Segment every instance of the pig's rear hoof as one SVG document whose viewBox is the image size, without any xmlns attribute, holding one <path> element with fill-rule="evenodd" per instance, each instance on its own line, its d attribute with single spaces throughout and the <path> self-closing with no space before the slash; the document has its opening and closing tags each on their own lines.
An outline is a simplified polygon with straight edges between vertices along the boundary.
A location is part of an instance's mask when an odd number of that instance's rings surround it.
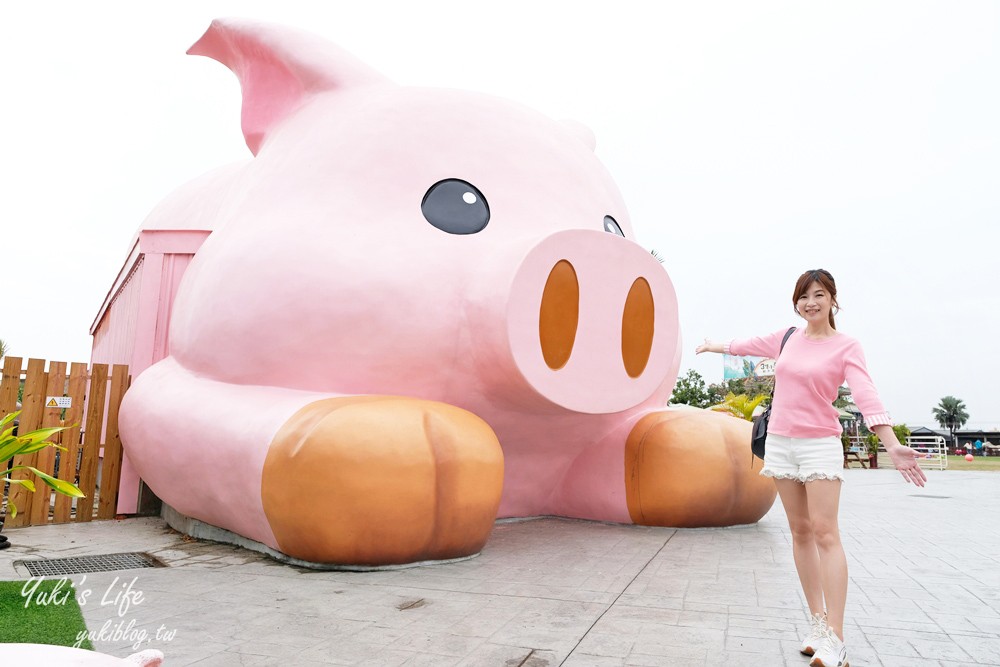
<svg viewBox="0 0 1000 667">
<path fill-rule="evenodd" d="M 501 495 L 503 476 L 503 455 L 495 434 L 487 424 L 474 414 L 447 404 L 400 397 L 363 396 L 320 400 L 304 407 L 285 423 L 271 443 L 263 469 L 262 492 L 265 513 L 282 553 L 309 562 L 375 566 L 457 558 L 480 552 L 492 529 Z"/>
<path fill-rule="evenodd" d="M 753 458 L 750 449 L 750 422 L 710 411 L 678 408 L 645 415 L 632 429 L 626 445 L 626 495 L 630 516 L 636 524 L 678 527 L 724 526 L 755 523 L 770 509 L 776 496 L 776 488 L 771 480 L 759 476 L 761 461 Z"/>
</svg>

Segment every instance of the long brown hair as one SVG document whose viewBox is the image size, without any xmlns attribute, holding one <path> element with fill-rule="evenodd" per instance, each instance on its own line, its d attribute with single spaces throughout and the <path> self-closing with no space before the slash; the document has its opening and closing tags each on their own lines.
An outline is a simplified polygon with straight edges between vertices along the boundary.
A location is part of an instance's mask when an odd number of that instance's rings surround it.
<svg viewBox="0 0 1000 667">
<path fill-rule="evenodd" d="M 797 302 L 799 297 L 806 293 L 810 285 L 814 282 L 818 282 L 825 291 L 827 291 L 831 298 L 831 310 L 829 314 L 829 323 L 832 328 L 836 329 L 834 318 L 833 308 L 840 309 L 837 299 L 837 292 L 835 280 L 829 272 L 823 269 L 818 269 L 814 270 L 808 270 L 801 275 L 796 282 L 794 292 L 792 298 L 793 308 L 798 315 Z"/>
</svg>

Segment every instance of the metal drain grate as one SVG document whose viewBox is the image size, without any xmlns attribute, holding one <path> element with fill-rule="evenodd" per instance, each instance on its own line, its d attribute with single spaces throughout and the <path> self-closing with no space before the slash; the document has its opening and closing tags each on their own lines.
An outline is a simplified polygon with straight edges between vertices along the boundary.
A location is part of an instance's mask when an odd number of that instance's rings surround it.
<svg viewBox="0 0 1000 667">
<path fill-rule="evenodd" d="M 133 552 L 125 553 L 50 559 L 19 560 L 14 565 L 22 565 L 27 569 L 31 576 L 51 576 L 136 569 L 143 568 L 164 567 L 163 563 L 147 553 Z"/>
<path fill-rule="evenodd" d="M 948 496 L 931 495 L 925 494 L 908 494 L 912 497 L 924 498 L 941 499 L 949 499 L 952 497 Z"/>
</svg>

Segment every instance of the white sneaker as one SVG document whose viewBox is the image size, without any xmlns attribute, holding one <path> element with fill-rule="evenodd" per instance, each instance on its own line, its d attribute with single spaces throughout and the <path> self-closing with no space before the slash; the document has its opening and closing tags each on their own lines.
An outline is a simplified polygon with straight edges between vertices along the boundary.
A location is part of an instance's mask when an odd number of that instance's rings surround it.
<svg viewBox="0 0 1000 667">
<path fill-rule="evenodd" d="M 812 667 L 850 667 L 847 659 L 845 643 L 827 626 L 823 639 L 809 664 Z"/>
<path fill-rule="evenodd" d="M 824 614 L 816 613 L 811 616 L 811 626 L 807 636 L 803 641 L 800 650 L 801 653 L 808 656 L 812 656 L 818 648 L 824 638 L 827 627 L 826 622 L 826 618 Z"/>
</svg>

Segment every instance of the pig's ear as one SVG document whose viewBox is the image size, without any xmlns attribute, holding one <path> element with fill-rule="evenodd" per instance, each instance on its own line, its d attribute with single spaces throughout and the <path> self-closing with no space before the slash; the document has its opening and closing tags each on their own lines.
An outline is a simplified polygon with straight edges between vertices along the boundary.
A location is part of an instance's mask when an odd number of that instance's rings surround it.
<svg viewBox="0 0 1000 667">
<path fill-rule="evenodd" d="M 561 124 L 593 151 L 596 147 L 596 138 L 592 130 L 581 122 L 570 119 L 561 119 Z"/>
<path fill-rule="evenodd" d="M 242 129 L 247 145 L 255 156 L 270 131 L 314 94 L 327 91 L 388 82 L 383 76 L 338 47 L 312 34 L 277 26 L 232 19 L 218 19 L 213 21 L 204 35 L 188 50 L 188 54 L 208 56 L 224 64 L 238 76 L 242 89 Z"/>
</svg>

